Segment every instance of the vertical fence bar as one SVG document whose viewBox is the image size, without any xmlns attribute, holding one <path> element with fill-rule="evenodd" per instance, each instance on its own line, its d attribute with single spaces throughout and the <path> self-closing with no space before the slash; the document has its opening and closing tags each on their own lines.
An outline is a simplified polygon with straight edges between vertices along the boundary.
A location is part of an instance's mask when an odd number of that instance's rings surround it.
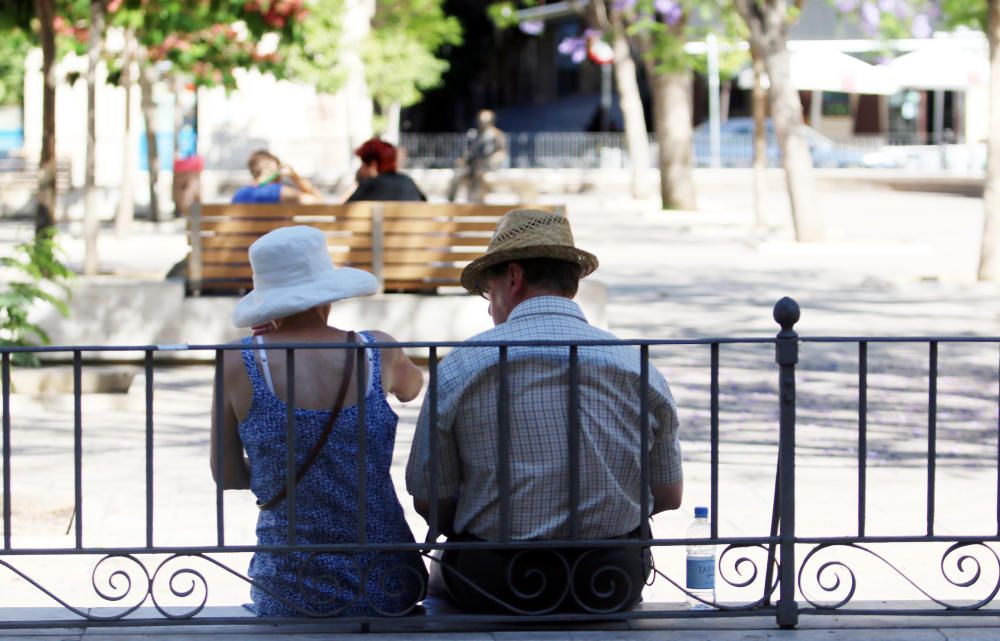
<svg viewBox="0 0 1000 641">
<path fill-rule="evenodd" d="M 224 403 L 224 350 L 217 349 L 215 363 L 214 403 L 215 410 L 216 440 L 216 517 L 217 545 L 222 548 L 225 544 L 224 525 L 224 504 L 223 481 L 225 472 L 223 451 L 224 447 L 223 439 Z"/>
<path fill-rule="evenodd" d="M 432 345 L 429 349 L 429 357 L 428 366 L 429 378 L 427 395 L 428 413 L 429 460 L 433 463 L 429 466 L 429 524 L 428 541 L 436 541 L 440 530 L 438 507 L 439 498 L 438 493 L 438 467 L 435 463 L 438 459 L 438 436 L 437 432 L 438 418 L 438 406 L 437 347 Z"/>
<path fill-rule="evenodd" d="M 568 492 L 569 502 L 570 536 L 571 540 L 577 539 L 579 535 L 578 513 L 579 509 L 579 466 L 580 446 L 579 385 L 580 381 L 578 345 L 570 345 L 569 350 L 569 380 L 568 403 L 568 452 L 569 484 Z"/>
<path fill-rule="evenodd" d="M 640 521 L 639 525 L 641 534 L 645 537 L 649 533 L 648 524 L 651 511 L 649 503 L 649 496 L 651 492 L 649 461 L 649 433 L 650 429 L 649 420 L 649 347 L 646 343 L 640 346 Z"/>
<path fill-rule="evenodd" d="M 797 574 L 795 560 L 795 435 L 796 411 L 795 370 L 798 359 L 798 336 L 793 327 L 800 317 L 799 305 L 792 298 L 785 297 L 778 301 L 774 307 L 773 316 L 782 329 L 777 335 L 775 350 L 776 361 L 779 366 L 779 395 L 780 417 L 779 453 L 780 469 L 779 477 L 780 489 L 780 578 L 779 599 L 777 605 L 777 622 L 782 629 L 796 627 L 798 618 L 798 608 L 795 598 L 795 578 Z"/>
<path fill-rule="evenodd" d="M 4 502 L 3 509 L 3 548 L 8 551 L 11 547 L 11 532 L 12 528 L 11 519 L 12 506 L 11 489 L 11 427 L 10 404 L 11 383 L 10 376 L 10 353 L 3 353 L 0 359 L 0 378 L 2 389 L 2 429 L 3 445 L 2 449 L 3 467 L 3 498 Z"/>
<path fill-rule="evenodd" d="M 928 473 L 927 496 L 927 536 L 933 535 L 934 529 L 935 505 L 936 461 L 936 430 L 938 358 L 938 341 L 931 341 L 929 349 L 929 376 L 928 399 L 928 442 L 927 467 Z"/>
<path fill-rule="evenodd" d="M 996 497 L 997 501 L 996 506 L 997 530 L 998 536 L 1000 536 L 1000 377 L 998 377 L 997 411 L 998 409 L 997 419 L 997 493 Z M 998 374 L 1000 374 L 1000 359 L 998 359 Z"/>
<path fill-rule="evenodd" d="M 153 460 L 153 449 L 154 445 L 153 432 L 153 402 L 154 386 L 153 355 L 152 350 L 145 350 L 145 402 L 146 406 L 145 455 L 145 466 L 146 484 L 145 488 L 146 516 L 146 547 L 153 547 L 153 523 L 154 519 L 153 490 L 154 479 Z"/>
<path fill-rule="evenodd" d="M 719 361 L 720 347 L 719 343 L 711 343 L 710 354 L 710 475 L 710 535 L 713 539 L 718 537 L 718 505 L 719 483 Z"/>
<path fill-rule="evenodd" d="M 498 429 L 497 433 L 498 463 L 497 477 L 500 502 L 500 539 L 503 543 L 510 540 L 510 433 L 509 408 L 508 349 L 506 345 L 501 345 L 499 349 L 498 374 L 499 378 L 498 401 Z"/>
<path fill-rule="evenodd" d="M 367 544 L 367 430 L 365 404 L 368 377 L 367 370 L 366 349 L 359 346 L 356 350 L 356 388 L 358 437 L 357 435 L 358 517 L 358 544 Z M 348 357 L 352 356 L 348 352 Z"/>
<path fill-rule="evenodd" d="M 73 383 L 74 405 L 74 502 L 75 524 L 75 548 L 82 548 L 83 522 L 84 514 L 82 508 L 82 353 L 76 349 L 73 353 Z"/>
<path fill-rule="evenodd" d="M 286 409 L 287 413 L 286 424 L 286 483 L 287 529 L 286 544 L 291 545 L 296 545 L 297 517 L 296 480 L 297 472 L 297 459 L 296 455 L 297 443 L 295 405 L 296 401 L 295 392 L 295 349 L 286 349 Z"/>
<path fill-rule="evenodd" d="M 858 537 L 865 536 L 866 516 L 866 483 L 867 461 L 867 377 L 868 365 L 867 361 L 868 345 L 867 341 L 860 341 L 859 346 L 858 391 L 858 523 Z"/>
</svg>

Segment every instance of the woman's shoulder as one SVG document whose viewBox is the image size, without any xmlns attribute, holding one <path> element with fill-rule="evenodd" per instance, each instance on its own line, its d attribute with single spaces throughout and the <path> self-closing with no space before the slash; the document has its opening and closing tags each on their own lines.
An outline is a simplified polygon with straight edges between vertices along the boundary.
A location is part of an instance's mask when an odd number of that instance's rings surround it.
<svg viewBox="0 0 1000 641">
<path fill-rule="evenodd" d="M 243 350 L 233 349 L 223 350 L 223 357 L 224 369 L 228 375 L 235 371 L 242 371 L 244 367 L 243 358 Z M 252 343 L 252 337 L 243 337 L 224 344 L 228 346 L 240 346 L 246 350 Z"/>
</svg>

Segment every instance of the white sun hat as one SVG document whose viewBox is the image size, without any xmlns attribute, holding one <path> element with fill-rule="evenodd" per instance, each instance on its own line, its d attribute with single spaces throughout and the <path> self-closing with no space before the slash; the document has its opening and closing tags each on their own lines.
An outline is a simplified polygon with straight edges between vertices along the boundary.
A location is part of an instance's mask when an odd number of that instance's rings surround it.
<svg viewBox="0 0 1000 641">
<path fill-rule="evenodd" d="M 378 288 L 377 280 L 371 273 L 358 269 L 334 266 L 328 252 L 325 235 L 317 228 L 306 226 L 290 226 L 272 231 L 259 238 L 249 247 L 249 258 L 253 271 L 254 289 L 237 303 L 232 314 L 232 322 L 237 327 L 251 327 L 339 300 L 375 294 Z"/>
</svg>

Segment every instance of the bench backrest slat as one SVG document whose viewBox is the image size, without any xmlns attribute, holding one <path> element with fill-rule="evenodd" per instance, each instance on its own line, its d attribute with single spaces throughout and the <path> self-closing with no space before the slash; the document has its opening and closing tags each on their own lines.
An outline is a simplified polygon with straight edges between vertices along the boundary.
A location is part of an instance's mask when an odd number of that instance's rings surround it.
<svg viewBox="0 0 1000 641">
<path fill-rule="evenodd" d="M 432 291 L 440 287 L 457 287 L 462 268 L 485 251 L 498 220 L 511 206 L 440 203 L 362 202 L 340 205 L 236 204 L 207 204 L 193 209 L 190 219 L 190 240 L 192 249 L 188 272 L 190 288 L 195 291 L 244 290 L 252 287 L 252 276 L 247 251 L 252 242 L 267 232 L 289 225 L 310 225 L 325 232 L 332 259 L 338 266 L 350 266 L 368 270 L 378 276 L 384 290 L 409 290 Z M 546 206 L 541 209 L 564 212 L 560 206 Z"/>
</svg>

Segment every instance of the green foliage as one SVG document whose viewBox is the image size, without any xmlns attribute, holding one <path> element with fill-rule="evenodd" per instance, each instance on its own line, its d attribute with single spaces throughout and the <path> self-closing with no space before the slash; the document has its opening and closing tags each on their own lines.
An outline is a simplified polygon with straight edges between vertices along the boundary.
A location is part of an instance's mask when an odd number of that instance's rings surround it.
<svg viewBox="0 0 1000 641">
<path fill-rule="evenodd" d="M 6 30 L 0 30 L 0 105 L 17 105 L 21 104 L 23 97 L 24 67 L 25 59 L 32 44 L 24 31 L 10 28 Z"/>
<path fill-rule="evenodd" d="M 369 89 L 378 109 L 383 111 L 396 102 L 405 107 L 418 102 L 424 92 L 439 85 L 442 77 L 448 68 L 448 62 L 435 56 L 442 47 L 460 44 L 462 36 L 461 25 L 455 17 L 446 15 L 442 8 L 442 0 L 379 0 L 372 24 L 372 30 L 362 52 Z"/>
<path fill-rule="evenodd" d="M 703 74 L 707 73 L 707 59 L 705 55 L 693 55 L 685 53 L 684 44 L 691 41 L 703 41 L 709 33 L 714 33 L 718 39 L 720 74 L 724 79 L 734 77 L 749 62 L 749 54 L 738 47 L 738 43 L 746 39 L 748 35 L 746 26 L 727 0 L 678 0 L 676 12 L 666 15 L 657 13 L 654 0 L 638 0 L 623 15 L 627 22 L 629 35 L 634 38 L 645 38 L 648 43 L 643 55 L 650 57 L 657 72 L 666 73 L 693 70 Z"/>
<path fill-rule="evenodd" d="M 0 32 L 4 32 L 10 29 L 26 30 L 30 28 L 30 22 L 34 15 L 34 0 L 5 0 L 0 6 Z"/>
<path fill-rule="evenodd" d="M 506 29 L 514 27 L 518 25 L 520 20 L 517 16 L 517 10 L 520 8 L 528 8 L 537 6 L 537 0 L 523 0 L 516 2 L 509 0 L 505 0 L 500 2 L 494 2 L 487 7 L 487 12 L 492 22 L 500 29 Z"/>
<path fill-rule="evenodd" d="M 941 0 L 940 9 L 946 25 L 950 27 L 964 26 L 983 31 L 987 29 L 988 15 L 988 5 L 987 0 Z"/>
<path fill-rule="evenodd" d="M 298 46 L 287 47 L 287 65 L 289 76 L 312 85 L 319 93 L 335 93 L 342 85 L 346 78 L 346 71 L 340 64 L 342 51 L 344 0 L 312 0 L 307 6 L 310 14 L 301 23 Z"/>
<path fill-rule="evenodd" d="M 17 245 L 12 256 L 0 258 L 0 268 L 10 273 L 3 278 L 4 286 L 0 293 L 0 347 L 48 345 L 51 340 L 46 332 L 28 318 L 30 310 L 38 303 L 50 304 L 63 316 L 69 315 L 67 301 L 69 293 L 67 282 L 74 274 L 60 261 L 54 228 L 43 230 L 34 240 Z M 23 365 L 37 365 L 38 359 L 33 353 L 14 354 L 13 362 Z"/>
</svg>

